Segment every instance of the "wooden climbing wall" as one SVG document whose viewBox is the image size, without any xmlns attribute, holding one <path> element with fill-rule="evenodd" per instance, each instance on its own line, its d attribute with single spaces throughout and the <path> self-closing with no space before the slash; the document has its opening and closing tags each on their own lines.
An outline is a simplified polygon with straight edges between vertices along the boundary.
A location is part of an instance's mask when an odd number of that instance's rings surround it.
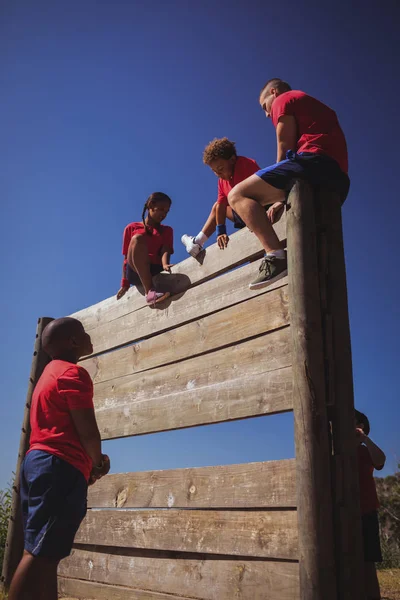
<svg viewBox="0 0 400 600">
<path fill-rule="evenodd" d="M 82 362 L 94 379 L 96 413 L 103 440 L 138 435 L 288 411 L 292 410 L 292 382 L 287 277 L 256 293 L 247 289 L 257 265 L 247 263 L 261 256 L 259 243 L 252 233 L 244 230 L 232 235 L 229 250 L 222 252 L 215 246 L 208 248 L 203 265 L 190 258 L 173 268 L 174 276 L 161 275 L 177 293 L 160 308 L 149 309 L 135 288 L 120 302 L 110 299 L 75 314 L 91 334 L 96 355 Z M 295 460 L 277 461 L 224 466 L 108 475 L 90 489 L 87 516 L 78 533 L 72 555 L 60 564 L 60 592 L 63 597 L 123 600 L 190 598 L 213 600 L 249 599 L 292 600 L 299 598 L 299 576 L 295 476 Z M 285 218 L 275 226 L 280 238 L 285 238 Z"/>
</svg>

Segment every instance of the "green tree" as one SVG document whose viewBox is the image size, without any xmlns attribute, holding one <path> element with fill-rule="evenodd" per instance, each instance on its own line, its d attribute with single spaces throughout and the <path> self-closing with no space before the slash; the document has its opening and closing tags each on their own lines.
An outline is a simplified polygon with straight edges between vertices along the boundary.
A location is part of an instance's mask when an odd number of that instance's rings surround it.
<svg viewBox="0 0 400 600">
<path fill-rule="evenodd" d="M 12 488 L 12 483 L 9 483 L 5 490 L 0 490 L 0 574 L 2 567 L 6 541 L 7 535 L 8 525 L 11 512 Z"/>
<path fill-rule="evenodd" d="M 381 568 L 400 568 L 400 463 L 399 463 L 397 472 L 384 478 L 377 478 L 375 479 L 380 505 L 379 515 L 383 561 Z"/>
</svg>

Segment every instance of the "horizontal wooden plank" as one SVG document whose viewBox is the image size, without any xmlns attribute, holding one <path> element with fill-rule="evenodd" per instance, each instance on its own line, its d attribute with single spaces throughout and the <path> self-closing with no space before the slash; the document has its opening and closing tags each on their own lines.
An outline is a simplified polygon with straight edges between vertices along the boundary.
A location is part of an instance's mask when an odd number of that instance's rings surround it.
<svg viewBox="0 0 400 600">
<path fill-rule="evenodd" d="M 95 583 L 88 581 L 58 577 L 58 584 L 59 598 L 66 600 L 160 600 L 174 600 L 174 598 L 181 600 L 194 600 L 193 597 L 175 596 L 168 594 L 162 594 L 145 590 L 136 590 L 122 586 L 115 586 Z"/>
<path fill-rule="evenodd" d="M 94 398 L 97 418 L 102 438 L 106 439 L 181 428 L 291 410 L 292 406 L 292 386 L 291 363 L 291 343 L 289 327 L 286 327 L 251 340 L 188 360 L 96 384 Z"/>
<path fill-rule="evenodd" d="M 214 244 L 207 248 L 203 263 L 192 258 L 191 257 L 174 266 L 173 270 L 174 276 L 183 275 L 176 282 L 178 292 L 187 287 L 210 279 L 237 266 L 262 255 L 263 251 L 256 236 L 247 230 L 244 229 L 230 236 L 230 243 L 228 251 L 222 251 Z M 135 288 L 131 288 L 127 295 L 118 302 L 114 296 L 70 315 L 80 320 L 88 331 L 97 327 L 99 323 L 106 323 L 143 308 L 143 297 Z M 286 235 L 286 220 L 285 215 L 274 227 L 280 239 L 284 239 Z"/>
<path fill-rule="evenodd" d="M 289 323 L 287 285 L 251 299 L 208 316 L 127 347 L 109 353 L 85 360 L 81 363 L 90 373 L 95 383 L 125 376 L 135 372 L 145 371 L 162 365 L 171 363 L 220 348 L 263 333 L 283 327 Z"/>
<path fill-rule="evenodd" d="M 59 574 L 67 577 L 135 588 L 151 591 L 206 600 L 231 600 L 235 599 L 262 600 L 294 600 L 299 598 L 299 563 L 282 562 L 226 557 L 211 559 L 205 555 L 189 558 L 182 554 L 172 558 L 167 555 L 141 556 L 139 551 L 135 550 L 122 554 L 117 550 L 111 554 L 74 548 L 70 557 L 60 563 Z"/>
<path fill-rule="evenodd" d="M 156 510 L 105 509 L 101 510 L 90 509 L 75 538 L 75 543 L 176 551 L 265 557 L 279 559 L 297 559 L 297 511 L 259 511 L 235 510 L 231 511 L 162 509 Z"/>
<path fill-rule="evenodd" d="M 123 473 L 108 475 L 89 488 L 88 507 L 119 508 L 170 507 L 179 508 L 287 508 L 296 506 L 295 459 L 284 460 L 209 467 L 130 473 Z"/>
<path fill-rule="evenodd" d="M 253 280 L 258 267 L 253 264 L 249 264 L 206 282 L 200 288 L 197 286 L 188 290 L 185 294 L 173 296 L 150 312 L 148 307 L 143 305 L 143 309 L 136 310 L 111 321 L 102 322 L 90 332 L 95 354 L 99 353 L 136 340 L 140 340 L 147 337 L 167 330 L 252 298 L 265 292 L 265 289 L 255 290 L 250 290 L 248 285 Z M 287 282 L 287 277 L 271 284 L 268 291 L 284 286 Z M 168 275 L 160 275 L 164 282 L 160 284 L 160 289 L 168 289 L 168 281 L 172 278 Z"/>
</svg>

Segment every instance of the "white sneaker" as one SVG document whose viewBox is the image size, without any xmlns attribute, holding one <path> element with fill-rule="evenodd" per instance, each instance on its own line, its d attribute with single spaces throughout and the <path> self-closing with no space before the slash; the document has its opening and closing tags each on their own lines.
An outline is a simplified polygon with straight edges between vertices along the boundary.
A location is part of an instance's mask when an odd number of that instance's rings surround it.
<svg viewBox="0 0 400 600">
<path fill-rule="evenodd" d="M 194 237 L 186 234 L 182 235 L 181 240 L 185 247 L 187 251 L 191 256 L 195 258 L 199 255 L 199 253 L 203 251 L 203 247 L 200 245 L 194 242 Z"/>
</svg>

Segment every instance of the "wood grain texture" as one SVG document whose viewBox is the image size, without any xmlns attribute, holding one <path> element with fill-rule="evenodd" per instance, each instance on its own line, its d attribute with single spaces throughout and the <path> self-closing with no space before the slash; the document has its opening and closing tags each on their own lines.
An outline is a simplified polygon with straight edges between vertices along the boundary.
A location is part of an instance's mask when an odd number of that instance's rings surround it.
<svg viewBox="0 0 400 600">
<path fill-rule="evenodd" d="M 175 596 L 168 594 L 162 594 L 145 590 L 127 588 L 123 586 L 114 586 L 95 583 L 88 581 L 59 577 L 58 583 L 59 598 L 66 600 L 174 600 L 174 598 L 181 600 L 193 600 L 193 596 L 189 597 L 181 596 Z"/>
<path fill-rule="evenodd" d="M 288 228 L 288 275 L 290 290 L 290 310 L 293 362 L 293 405 L 295 425 L 295 436 L 299 525 L 300 585 L 301 600 L 337 600 L 334 554 L 330 465 L 330 453 L 326 404 L 326 379 L 324 355 L 320 298 L 320 289 L 313 192 L 305 182 L 297 182 L 289 195 Z"/>
<path fill-rule="evenodd" d="M 222 251 L 214 244 L 208 247 L 203 264 L 191 257 L 174 266 L 173 271 L 174 275 L 181 275 L 190 280 L 190 286 L 208 280 L 245 262 L 263 254 L 256 236 L 247 230 L 244 229 L 230 236 L 230 243 L 228 251 Z M 144 300 L 142 295 L 135 288 L 131 288 L 127 295 L 118 302 L 114 296 L 96 304 L 72 314 L 71 316 L 80 320 L 88 331 L 97 327 L 99 323 L 105 324 L 137 310 L 143 309 Z M 286 237 L 286 221 L 284 217 L 274 226 L 280 240 Z M 182 282 L 177 282 L 178 288 L 182 288 Z M 118 291 L 116 286 L 115 294 Z"/>
<path fill-rule="evenodd" d="M 285 286 L 208 316 L 127 347 L 102 355 L 82 361 L 81 365 L 88 370 L 95 383 L 124 376 L 181 360 L 239 342 L 245 339 L 283 327 L 289 323 L 287 286 Z"/>
<path fill-rule="evenodd" d="M 296 506 L 295 474 L 295 459 L 209 467 L 130 473 L 123 473 L 108 475 L 89 488 L 88 506 L 99 508 L 142 508 L 146 507 L 167 508 L 287 508 Z"/>
<path fill-rule="evenodd" d="M 257 268 L 257 264 L 252 263 L 203 283 L 200 288 L 197 286 L 186 291 L 186 293 L 173 296 L 153 309 L 144 305 L 139 309 L 124 315 L 111 321 L 100 322 L 90 333 L 94 349 L 96 354 L 133 341 L 142 339 L 170 329 L 252 298 L 266 292 L 265 288 L 254 292 L 248 288 L 249 284 L 254 278 Z M 157 277 L 162 280 L 159 285 L 160 289 L 168 289 L 167 282 L 173 278 L 166 274 Z M 287 277 L 270 285 L 268 291 L 284 286 L 287 282 Z"/>
<path fill-rule="evenodd" d="M 359 496 L 358 478 L 353 476 L 357 469 L 357 450 L 354 444 L 354 397 L 350 332 L 341 212 L 341 204 L 339 196 L 326 189 L 320 189 L 315 202 L 321 297 L 322 301 L 323 327 L 327 375 L 329 383 L 330 404 L 328 408 L 331 425 L 332 439 L 335 455 L 332 462 L 334 487 L 334 530 L 337 572 L 338 596 L 343 600 L 360 600 L 365 598 L 364 581 L 365 583 Z"/>
<path fill-rule="evenodd" d="M 139 589 L 155 592 L 207 600 L 282 600 L 295 600 L 299 598 L 299 584 L 298 563 L 281 562 L 262 560 L 234 559 L 228 556 L 210 558 L 206 555 L 155 555 L 143 556 L 136 549 L 122 554 L 116 549 L 111 554 L 74 548 L 70 557 L 61 562 L 59 569 L 60 576 Z"/>
<path fill-rule="evenodd" d="M 297 511 L 250 511 L 244 510 L 226 511 L 162 509 L 158 510 L 96 510 L 90 509 L 75 538 L 75 543 L 150 549 L 265 557 L 279 559 L 297 559 Z"/>
</svg>

